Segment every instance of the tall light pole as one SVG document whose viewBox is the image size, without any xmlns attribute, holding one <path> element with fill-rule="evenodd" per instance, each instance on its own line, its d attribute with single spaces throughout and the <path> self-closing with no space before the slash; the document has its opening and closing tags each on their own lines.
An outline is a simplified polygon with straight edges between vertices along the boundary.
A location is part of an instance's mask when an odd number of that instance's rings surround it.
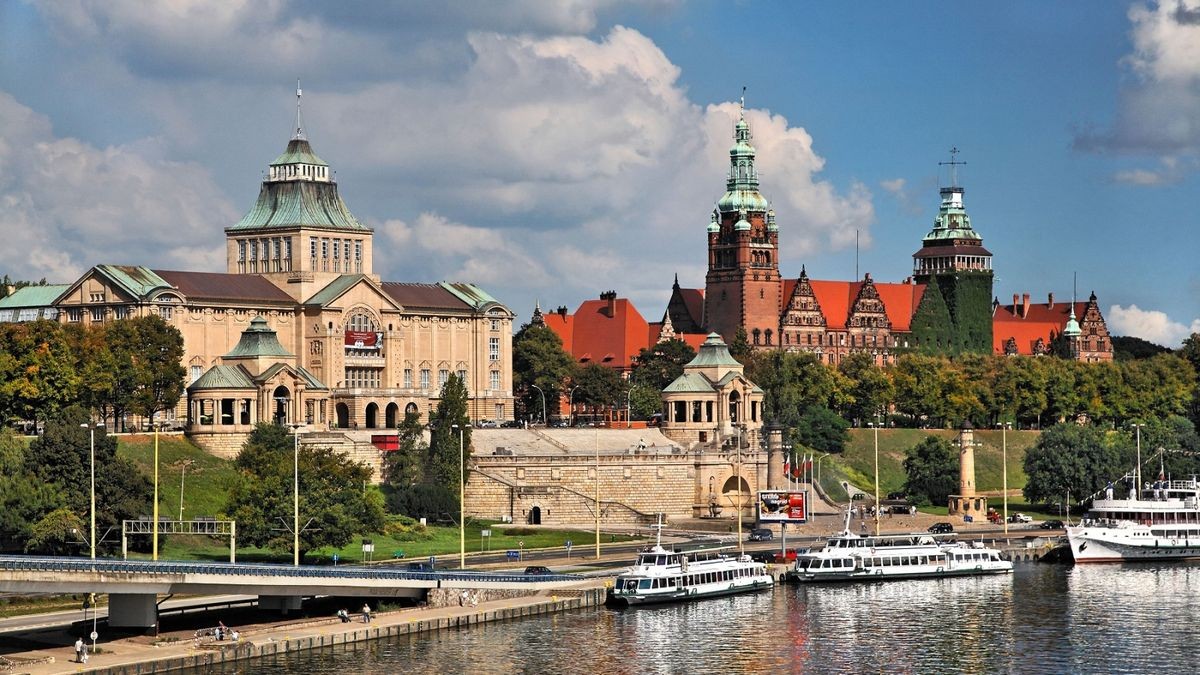
<svg viewBox="0 0 1200 675">
<path fill-rule="evenodd" d="M 880 508 L 879 487 L 879 464 L 878 441 L 878 434 L 880 422 L 877 414 L 875 422 L 867 424 L 873 428 L 874 434 L 874 450 L 875 490 L 874 518 L 875 530 L 875 535 L 879 537 L 880 531 L 880 527 L 879 512 Z"/>
<path fill-rule="evenodd" d="M 96 500 L 95 477 L 95 431 L 97 427 L 104 428 L 104 423 L 84 423 L 79 426 L 89 429 L 90 435 L 90 531 L 91 535 L 90 540 L 90 557 L 93 561 L 96 557 Z"/>
<path fill-rule="evenodd" d="M 1142 486 L 1141 469 L 1142 465 L 1141 461 L 1140 442 L 1140 429 L 1146 425 L 1140 423 L 1131 424 L 1135 429 L 1136 436 L 1137 458 L 1135 494 L 1136 498 L 1140 499 Z"/>
<path fill-rule="evenodd" d="M 997 425 L 1001 427 L 1002 433 L 1002 463 L 1003 515 L 1003 527 L 1005 535 L 1008 535 L 1008 511 L 1007 507 L 1008 503 L 1007 474 L 1007 453 L 1006 434 L 1007 430 L 1012 424 L 1008 422 L 1002 422 Z"/>
<path fill-rule="evenodd" d="M 821 482 L 821 462 L 824 458 L 829 456 L 832 453 L 825 453 L 816 459 L 816 483 L 818 487 Z"/>
<path fill-rule="evenodd" d="M 573 399 L 574 391 L 579 388 L 579 385 L 574 385 L 576 386 L 571 387 L 569 395 L 569 407 L 570 419 L 569 421 L 571 426 L 574 427 L 574 412 Z"/>
<path fill-rule="evenodd" d="M 159 483 L 159 425 L 152 414 L 151 424 L 154 432 L 153 506 L 152 543 L 152 560 L 157 562 L 158 558 L 159 526 L 159 493 L 158 489 Z"/>
<path fill-rule="evenodd" d="M 299 500 L 298 445 L 298 430 L 302 425 L 296 423 L 292 423 L 287 425 L 293 431 L 294 461 L 294 482 L 293 497 L 294 507 L 293 530 L 294 566 L 300 566 L 299 519 Z"/>
<path fill-rule="evenodd" d="M 635 386 L 631 382 L 630 385 L 627 389 L 626 423 L 626 429 L 631 428 L 631 393 Z"/>
<path fill-rule="evenodd" d="M 459 528 L 460 530 L 460 569 L 465 569 L 465 463 L 464 440 L 465 426 L 461 426 L 457 424 L 452 424 L 451 428 L 458 431 L 460 442 L 460 469 L 459 473 L 460 483 L 460 492 L 459 496 L 460 506 Z"/>
<path fill-rule="evenodd" d="M 545 396 L 543 390 L 539 386 L 535 384 L 531 384 L 530 386 L 538 391 L 541 397 L 542 409 L 542 419 L 543 425 L 547 425 L 547 420 L 546 401 Z"/>
<path fill-rule="evenodd" d="M 179 520 L 182 521 L 184 514 L 184 489 L 187 466 L 191 464 L 193 460 L 186 459 L 181 462 L 181 478 L 180 497 Z"/>
</svg>

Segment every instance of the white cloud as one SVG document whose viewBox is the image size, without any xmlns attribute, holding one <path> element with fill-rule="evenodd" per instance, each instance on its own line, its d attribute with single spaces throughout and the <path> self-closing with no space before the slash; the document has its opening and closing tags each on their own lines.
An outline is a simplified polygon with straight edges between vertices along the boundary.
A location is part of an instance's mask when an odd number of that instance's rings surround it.
<svg viewBox="0 0 1200 675">
<path fill-rule="evenodd" d="M 1172 320 L 1165 312 L 1154 310 L 1143 310 L 1134 303 L 1126 307 L 1115 305 L 1110 307 L 1107 314 L 1107 322 L 1110 332 L 1114 335 L 1135 336 L 1166 347 L 1177 349 L 1185 338 L 1191 334 L 1200 332 L 1200 318 L 1192 319 L 1190 326 Z"/>
<path fill-rule="evenodd" d="M 1162 0 L 1150 5 L 1134 4 L 1129 11 L 1133 49 L 1122 61 L 1132 76 L 1122 88 L 1116 116 L 1110 129 L 1098 132 L 1089 130 L 1077 134 L 1074 143 L 1078 149 L 1167 156 L 1200 151 L 1200 0 Z M 1158 184 L 1145 172 L 1126 172 L 1129 183 L 1147 185 Z"/>
<path fill-rule="evenodd" d="M 221 229 L 233 223 L 238 216 L 201 166 L 164 160 L 157 156 L 158 145 L 153 140 L 99 149 L 76 139 L 56 137 L 47 119 L 0 91 L 0 223 L 6 245 L 0 248 L 0 266 L 14 278 L 46 278 L 60 282 L 72 280 L 83 270 L 97 263 L 150 264 L 164 268 L 219 269 L 223 262 Z"/>
</svg>

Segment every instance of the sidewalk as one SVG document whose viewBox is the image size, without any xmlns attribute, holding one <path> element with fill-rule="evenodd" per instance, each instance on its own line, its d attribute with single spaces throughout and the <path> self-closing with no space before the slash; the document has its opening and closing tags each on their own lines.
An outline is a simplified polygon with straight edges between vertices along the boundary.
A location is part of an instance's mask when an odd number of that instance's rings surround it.
<svg viewBox="0 0 1200 675">
<path fill-rule="evenodd" d="M 63 673 L 148 673 L 199 667 L 232 661 L 402 635 L 592 606 L 603 603 L 604 595 L 601 582 L 582 584 L 576 589 L 540 592 L 535 595 L 472 603 L 468 597 L 464 605 L 433 608 L 414 608 L 374 614 L 369 624 L 362 623 L 360 614 L 352 613 L 353 621 L 344 624 L 337 618 L 308 618 L 291 621 L 236 626 L 241 638 L 236 644 L 229 640 L 198 646 L 191 633 L 164 633 L 157 639 L 145 636 L 136 636 L 98 644 L 105 651 L 91 656 L 87 664 L 75 664 L 73 646 L 64 642 L 63 646 L 6 655 L 15 664 L 11 672 L 44 675 Z M 173 636 L 178 642 L 164 642 Z"/>
</svg>

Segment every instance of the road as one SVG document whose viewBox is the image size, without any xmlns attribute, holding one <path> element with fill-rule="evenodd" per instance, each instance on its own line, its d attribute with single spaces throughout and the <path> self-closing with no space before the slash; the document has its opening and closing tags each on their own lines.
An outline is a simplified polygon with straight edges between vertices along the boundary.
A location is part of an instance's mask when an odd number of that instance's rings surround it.
<svg viewBox="0 0 1200 675">
<path fill-rule="evenodd" d="M 4 618 L 0 620 L 0 633 L 62 627 L 83 619 L 84 615 L 83 609 L 74 609 Z M 257 602 L 257 596 L 249 595 L 217 595 L 215 596 L 197 596 L 163 602 L 160 606 L 160 612 L 175 612 L 208 605 L 248 602 Z M 107 607 L 100 607 L 96 617 L 103 620 L 107 615 Z M 87 614 L 88 621 L 92 619 L 93 612 L 89 610 Z"/>
</svg>

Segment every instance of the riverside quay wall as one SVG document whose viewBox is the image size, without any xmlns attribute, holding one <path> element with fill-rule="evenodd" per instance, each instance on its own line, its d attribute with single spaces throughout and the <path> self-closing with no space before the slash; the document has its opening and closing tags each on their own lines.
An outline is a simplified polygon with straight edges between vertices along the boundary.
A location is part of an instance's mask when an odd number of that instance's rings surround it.
<svg viewBox="0 0 1200 675">
<path fill-rule="evenodd" d="M 734 516 L 740 502 L 744 518 L 754 518 L 755 493 L 766 481 L 766 452 L 715 451 L 664 446 L 656 449 L 636 447 L 617 452 L 610 450 L 593 451 L 569 449 L 550 454 L 477 454 L 472 457 L 465 501 L 467 513 L 471 516 L 529 524 L 577 524 L 594 522 L 598 491 L 600 521 L 606 524 L 652 524 L 660 512 L 667 518 L 728 518 Z"/>
</svg>

